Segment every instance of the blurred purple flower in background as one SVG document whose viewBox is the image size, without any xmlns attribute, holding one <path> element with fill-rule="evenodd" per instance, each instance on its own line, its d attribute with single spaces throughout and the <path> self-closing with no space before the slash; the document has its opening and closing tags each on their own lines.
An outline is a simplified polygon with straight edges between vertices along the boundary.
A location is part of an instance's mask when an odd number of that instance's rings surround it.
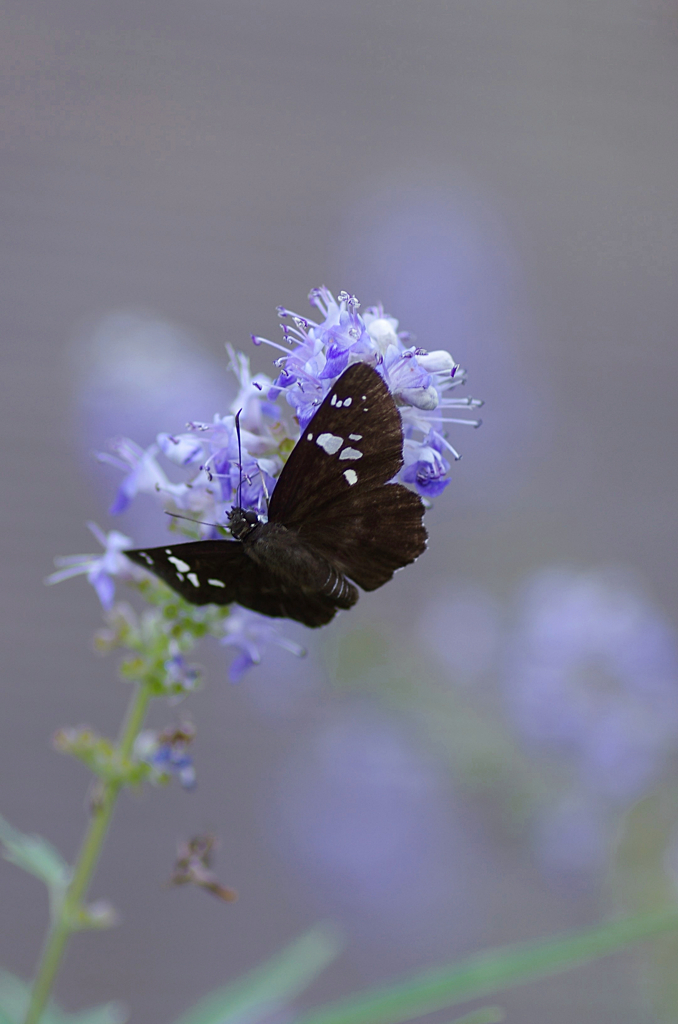
<svg viewBox="0 0 678 1024">
<path fill-rule="evenodd" d="M 534 847 L 538 860 L 547 871 L 561 876 L 588 880 L 593 874 L 604 870 L 609 858 L 611 844 L 614 838 L 617 816 L 605 801 L 593 794 L 575 790 L 558 797 L 536 815 L 533 837 Z"/>
<path fill-rule="evenodd" d="M 532 841 L 539 860 L 548 871 L 586 882 L 606 866 L 624 812 L 657 785 L 674 763 L 678 749 L 678 634 L 630 572 L 619 569 L 582 571 L 553 567 L 536 572 L 521 589 L 512 626 L 494 597 L 478 586 L 451 587 L 431 599 L 419 620 L 418 632 L 423 651 L 439 663 L 453 685 L 467 688 L 464 699 L 485 730 L 478 743 L 497 756 L 487 764 L 493 772 L 500 765 L 496 792 L 504 803 L 512 791 L 519 805 L 532 810 L 533 826 Z M 458 765 L 474 779 L 477 765 L 462 758 Z M 448 711 L 454 715 L 454 694 Z"/>
<path fill-rule="evenodd" d="M 166 661 L 164 666 L 167 677 L 167 682 L 172 690 L 181 693 L 189 692 L 197 687 L 201 672 L 197 666 L 188 664 L 183 654 L 179 652 L 175 642 L 170 644 L 171 657 Z"/>
<path fill-rule="evenodd" d="M 114 515 L 125 509 L 127 530 L 134 536 L 157 523 L 157 514 L 151 504 L 131 500 L 139 493 L 152 493 L 151 476 L 155 473 L 161 492 L 172 498 L 175 485 L 171 483 L 157 459 L 162 446 L 157 436 L 159 428 L 172 432 L 184 429 L 187 421 L 199 415 L 202 410 L 226 407 L 236 390 L 223 361 L 212 358 L 201 339 L 174 323 L 149 313 L 119 310 L 110 312 L 91 324 L 85 325 L 71 344 L 70 353 L 72 376 L 76 392 L 74 433 L 89 470 L 97 454 L 106 450 L 113 440 L 113 455 L 106 453 L 99 461 L 108 462 L 123 470 L 125 477 L 116 494 Z M 108 497 L 110 493 L 110 474 L 93 476 L 90 470 L 87 474 Z"/>
<path fill-rule="evenodd" d="M 505 698 L 511 720 L 528 750 L 550 756 L 551 763 L 566 772 L 565 792 L 550 803 L 537 824 L 541 851 L 548 860 L 582 862 L 587 849 L 594 867 L 598 849 L 620 811 L 648 791 L 658 780 L 678 746 L 678 643 L 674 629 L 636 583 L 623 572 L 576 572 L 565 569 L 549 569 L 536 574 L 524 590 L 518 625 L 511 640 L 508 665 L 503 683 Z"/>
<path fill-rule="evenodd" d="M 108 313 L 93 324 L 83 328 L 71 347 L 72 367 L 77 389 L 78 433 L 87 438 L 89 453 L 101 447 L 112 437 L 122 434 L 133 437 L 145 448 L 156 437 L 158 425 L 164 423 L 169 430 L 177 430 L 207 407 L 213 409 L 226 404 L 235 391 L 223 363 L 210 356 L 201 340 L 178 325 L 151 314 L 121 310 Z"/>
<path fill-rule="evenodd" d="M 337 715 L 301 740 L 282 773 L 274 813 L 266 815 L 267 829 L 277 820 L 276 839 L 323 909 L 330 909 L 360 936 L 401 945 L 411 953 L 412 963 L 442 943 L 471 942 L 469 929 L 483 929 L 483 896 L 468 879 L 476 877 L 471 869 L 478 857 L 472 821 L 460 808 L 459 816 L 450 817 L 450 805 L 457 805 L 441 768 L 419 752 L 401 723 L 368 706 L 360 705 L 341 709 Z"/>
<path fill-rule="evenodd" d="M 151 729 L 140 732 L 135 742 L 135 755 L 152 767 L 154 782 L 166 782 L 172 777 L 176 777 L 183 789 L 192 790 L 196 785 L 196 773 L 192 758 L 188 750 L 195 736 L 195 730 L 189 723 L 178 727 L 171 727 L 160 732 Z"/>
</svg>

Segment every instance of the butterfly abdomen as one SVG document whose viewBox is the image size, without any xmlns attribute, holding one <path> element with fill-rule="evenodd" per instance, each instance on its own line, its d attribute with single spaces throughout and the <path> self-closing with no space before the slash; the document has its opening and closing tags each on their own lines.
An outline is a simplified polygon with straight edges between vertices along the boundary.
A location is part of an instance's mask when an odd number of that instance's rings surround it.
<svg viewBox="0 0 678 1024">
<path fill-rule="evenodd" d="M 285 586 L 298 588 L 303 591 L 327 598 L 338 608 L 349 608 L 358 600 L 358 591 L 326 558 L 298 536 L 295 530 L 289 530 L 281 524 L 269 522 L 256 527 L 242 542 L 245 552 L 253 561 L 278 577 Z"/>
</svg>

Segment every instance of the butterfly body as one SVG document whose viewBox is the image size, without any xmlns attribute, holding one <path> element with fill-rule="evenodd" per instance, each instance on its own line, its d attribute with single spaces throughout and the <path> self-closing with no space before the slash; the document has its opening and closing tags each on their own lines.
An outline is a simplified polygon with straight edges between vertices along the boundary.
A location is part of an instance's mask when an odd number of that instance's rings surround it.
<svg viewBox="0 0 678 1024">
<path fill-rule="evenodd" d="M 256 526 L 241 540 L 245 554 L 264 571 L 278 577 L 281 586 L 292 586 L 311 594 L 315 593 L 332 600 L 339 608 L 348 608 L 358 600 L 358 592 L 343 576 L 332 563 L 299 537 L 297 533 L 276 522 L 266 522 Z"/>
<path fill-rule="evenodd" d="M 254 512 L 235 506 L 228 515 L 233 540 L 209 540 L 127 552 L 129 558 L 156 574 L 193 604 L 239 604 L 268 616 L 292 618 L 314 628 L 330 621 L 338 609 L 350 608 L 359 599 L 355 583 L 366 590 L 373 590 L 389 580 L 397 569 L 413 561 L 425 549 L 426 533 L 422 521 L 424 508 L 420 498 L 401 484 L 388 483 L 402 466 L 402 425 L 394 400 L 377 371 L 360 362 L 349 367 L 332 388 L 291 453 L 271 496 L 268 522 L 262 522 Z"/>
</svg>

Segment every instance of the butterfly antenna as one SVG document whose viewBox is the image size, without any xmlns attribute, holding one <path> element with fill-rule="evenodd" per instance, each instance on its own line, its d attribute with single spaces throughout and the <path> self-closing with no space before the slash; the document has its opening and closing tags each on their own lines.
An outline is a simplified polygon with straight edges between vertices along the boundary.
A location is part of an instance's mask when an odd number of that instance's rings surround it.
<svg viewBox="0 0 678 1024">
<path fill-rule="evenodd" d="M 193 518 L 185 516 L 165 510 L 164 510 L 167 515 L 171 517 L 176 518 L 182 519 L 197 524 L 204 525 L 217 528 L 218 524 L 206 523 L 208 522 L 193 519 Z"/>
<path fill-rule="evenodd" d="M 266 483 L 265 476 L 263 471 L 260 466 L 258 466 L 259 472 L 261 476 L 263 489 L 266 502 L 267 510 L 270 504 L 270 498 Z"/>
<path fill-rule="evenodd" d="M 239 482 L 237 508 L 242 508 L 242 455 L 241 442 L 240 421 L 241 409 L 236 413 L 235 420 L 235 424 L 238 442 Z"/>
</svg>

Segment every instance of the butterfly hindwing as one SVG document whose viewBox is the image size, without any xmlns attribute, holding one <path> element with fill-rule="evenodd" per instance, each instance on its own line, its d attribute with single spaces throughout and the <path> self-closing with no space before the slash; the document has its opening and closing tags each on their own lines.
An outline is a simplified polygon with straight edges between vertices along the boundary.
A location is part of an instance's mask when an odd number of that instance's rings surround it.
<svg viewBox="0 0 678 1024">
<path fill-rule="evenodd" d="M 422 521 L 424 509 L 421 497 L 401 484 L 391 483 L 345 496 L 326 508 L 322 516 L 310 516 L 299 530 L 300 536 L 364 590 L 372 591 L 390 580 L 396 570 L 414 561 L 426 549 L 427 533 Z"/>
<path fill-rule="evenodd" d="M 270 500 L 269 521 L 280 522 L 288 528 L 301 529 L 311 516 L 322 515 L 325 509 L 352 492 L 358 494 L 365 489 L 384 483 L 394 477 L 402 465 L 402 428 L 400 416 L 388 388 L 376 370 L 364 363 L 357 363 L 350 366 L 336 382 L 301 436 L 283 468 Z"/>
</svg>

